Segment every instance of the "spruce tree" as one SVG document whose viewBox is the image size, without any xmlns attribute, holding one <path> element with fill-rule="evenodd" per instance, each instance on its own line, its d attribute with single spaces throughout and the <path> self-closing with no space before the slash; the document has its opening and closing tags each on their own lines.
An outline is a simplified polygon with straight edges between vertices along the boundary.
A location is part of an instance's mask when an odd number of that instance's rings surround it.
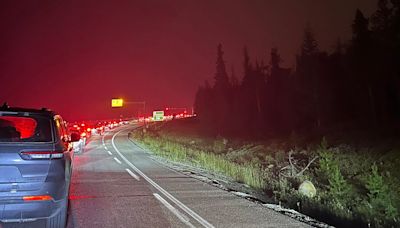
<svg viewBox="0 0 400 228">
<path fill-rule="evenodd" d="M 226 71 L 225 63 L 223 57 L 224 53 L 222 49 L 222 44 L 219 44 L 217 48 L 217 55 L 216 68 L 216 72 L 214 77 L 215 81 L 214 85 L 214 89 L 219 90 L 226 90 L 230 87 L 229 83 L 229 79 L 228 75 Z"/>
<path fill-rule="evenodd" d="M 228 75 L 226 71 L 225 63 L 223 57 L 224 52 L 220 43 L 217 48 L 217 52 L 216 71 L 214 78 L 215 80 L 213 88 L 213 95 L 214 105 L 213 110 L 215 123 L 214 125 L 216 133 L 221 135 L 226 134 L 229 123 L 228 119 L 231 108 L 230 96 L 231 88 Z"/>
<path fill-rule="evenodd" d="M 319 93 L 322 89 L 320 84 L 319 65 L 320 52 L 318 47 L 318 43 L 310 26 L 308 24 L 304 30 L 303 42 L 301 46 L 300 53 L 297 57 L 296 72 L 296 85 L 299 102 L 297 102 L 297 110 L 299 114 L 298 123 L 300 127 L 310 126 L 319 128 L 321 125 L 321 101 Z"/>
</svg>

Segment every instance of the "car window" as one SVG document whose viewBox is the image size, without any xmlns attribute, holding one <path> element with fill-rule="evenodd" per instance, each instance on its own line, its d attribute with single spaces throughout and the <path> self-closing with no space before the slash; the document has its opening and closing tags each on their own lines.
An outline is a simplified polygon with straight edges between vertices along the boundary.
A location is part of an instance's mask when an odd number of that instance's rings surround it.
<svg viewBox="0 0 400 228">
<path fill-rule="evenodd" d="M 50 120 L 46 118 L 38 116 L 29 116 L 9 115 L 0 115 L 0 142 L 15 142 L 19 143 L 28 142 L 52 142 L 51 127 Z"/>
<path fill-rule="evenodd" d="M 66 133 L 64 130 L 64 128 L 62 126 L 62 120 L 58 117 L 55 118 L 56 128 L 58 132 L 58 135 L 62 141 L 63 137 L 65 137 Z"/>
<path fill-rule="evenodd" d="M 67 140 L 67 142 L 70 138 L 69 137 L 69 132 L 67 128 L 66 127 L 65 122 L 60 116 L 56 116 L 55 119 L 56 126 L 59 136 L 61 140 Z"/>
</svg>

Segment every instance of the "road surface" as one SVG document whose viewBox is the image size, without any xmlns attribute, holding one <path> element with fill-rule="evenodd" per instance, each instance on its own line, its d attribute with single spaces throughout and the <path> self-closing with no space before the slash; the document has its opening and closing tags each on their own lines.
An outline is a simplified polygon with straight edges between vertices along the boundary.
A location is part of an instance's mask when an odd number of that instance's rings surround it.
<svg viewBox="0 0 400 228">
<path fill-rule="evenodd" d="M 151 159 L 147 153 L 128 140 L 128 132 L 135 126 L 129 125 L 110 131 L 104 136 L 94 136 L 86 147 L 85 153 L 75 156 L 74 168 L 70 193 L 70 206 L 68 223 L 67 227 L 198 227 L 310 227 L 305 224 L 257 204 L 170 169 Z"/>
</svg>

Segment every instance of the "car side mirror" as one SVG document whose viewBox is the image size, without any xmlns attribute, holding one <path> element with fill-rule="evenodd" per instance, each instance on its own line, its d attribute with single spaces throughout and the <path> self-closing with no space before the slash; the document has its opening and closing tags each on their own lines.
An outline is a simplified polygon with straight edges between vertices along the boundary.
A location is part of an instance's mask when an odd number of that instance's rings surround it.
<svg viewBox="0 0 400 228">
<path fill-rule="evenodd" d="M 74 132 L 72 133 L 71 134 L 71 142 L 75 142 L 79 141 L 81 137 L 80 138 L 80 134 Z"/>
</svg>

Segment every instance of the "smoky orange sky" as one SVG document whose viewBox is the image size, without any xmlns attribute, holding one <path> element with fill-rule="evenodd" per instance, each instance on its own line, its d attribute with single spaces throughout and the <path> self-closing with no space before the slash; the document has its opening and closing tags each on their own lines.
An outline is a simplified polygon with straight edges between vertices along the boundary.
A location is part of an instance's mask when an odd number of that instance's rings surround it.
<svg viewBox="0 0 400 228">
<path fill-rule="evenodd" d="M 111 97 L 122 97 L 128 101 L 145 101 L 147 111 L 168 107 L 192 107 L 197 87 L 207 79 L 212 83 L 215 67 L 217 43 L 223 43 L 228 74 L 233 66 L 236 76 L 242 77 L 243 46 L 248 47 L 252 60 L 268 62 L 270 49 L 277 46 L 286 67 L 294 67 L 294 57 L 300 46 L 304 28 L 308 22 L 315 33 L 321 49 L 330 51 L 339 36 L 344 42 L 351 37 L 351 24 L 357 7 L 368 16 L 374 11 L 377 0 L 256 0 L 153 0 L 139 1 L 131 0 L 105 1 L 101 0 L 47 1 L 0 1 L 0 102 L 8 102 L 10 106 L 47 107 L 55 110 L 69 120 L 114 118 L 120 115 L 129 116 L 134 114 L 137 107 L 133 104 L 128 104 L 124 109 L 110 109 L 110 101 Z"/>
</svg>

